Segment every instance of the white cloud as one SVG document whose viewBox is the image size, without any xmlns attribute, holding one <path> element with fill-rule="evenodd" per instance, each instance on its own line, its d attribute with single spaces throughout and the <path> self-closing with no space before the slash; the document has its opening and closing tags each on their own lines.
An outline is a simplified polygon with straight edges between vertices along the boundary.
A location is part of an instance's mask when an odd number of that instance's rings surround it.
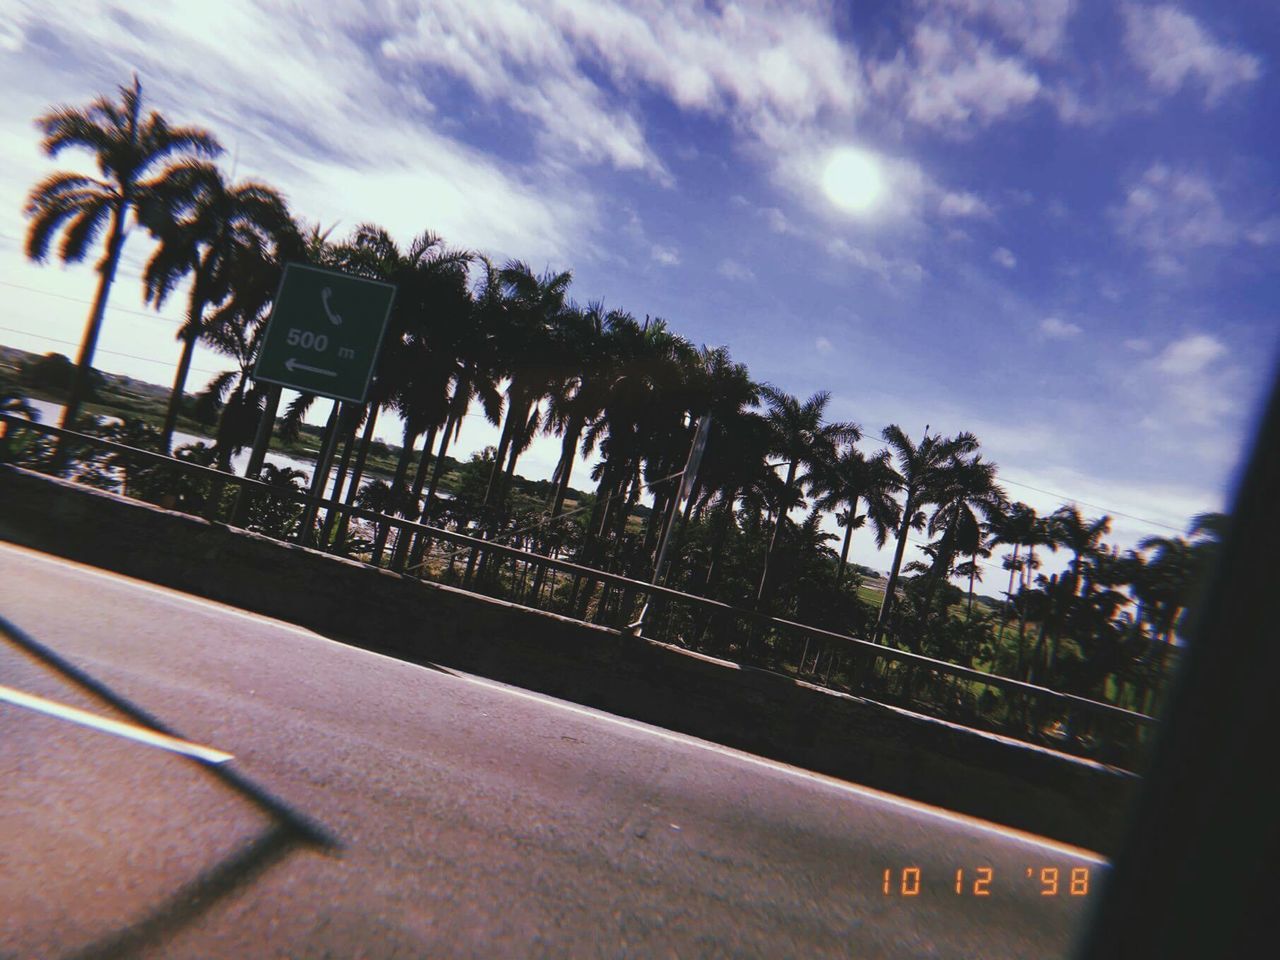
<svg viewBox="0 0 1280 960">
<path fill-rule="evenodd" d="M 9 53 L 18 53 L 23 47 L 25 39 L 22 31 L 16 22 L 0 22 L 0 50 Z"/>
<path fill-rule="evenodd" d="M 815 348 L 818 353 L 826 355 L 831 354 L 834 350 L 834 345 L 826 336 L 819 336 L 814 343 Z"/>
<path fill-rule="evenodd" d="M 765 4 L 728 5 L 719 10 L 687 5 L 601 3 L 593 0 L 439 0 L 422 9 L 407 30 L 398 23 L 393 39 L 383 44 L 385 54 L 412 67 L 427 65 L 462 79 L 481 96 L 535 118 L 547 139 L 591 158 L 606 159 L 622 169 L 644 169 L 664 180 L 669 174 L 647 143 L 631 99 L 636 92 L 655 91 L 682 109 L 726 119 L 750 141 L 780 146 L 779 135 L 829 115 L 849 117 L 862 99 L 861 75 L 852 49 L 838 41 L 827 5 L 813 2 L 797 9 Z"/>
<path fill-rule="evenodd" d="M 994 215 L 990 207 L 983 199 L 972 193 L 962 191 L 960 192 L 945 192 L 939 202 L 939 213 L 945 217 L 969 217 L 983 219 L 990 219 Z"/>
<path fill-rule="evenodd" d="M 728 279 L 742 281 L 750 280 L 754 279 L 754 273 L 748 268 L 733 259 L 726 258 L 721 261 L 717 267 L 717 272 L 722 276 Z"/>
<path fill-rule="evenodd" d="M 924 125 L 959 134 L 971 132 L 973 126 L 984 127 L 1029 104 L 1041 93 L 1041 80 L 1022 59 L 1001 54 L 993 44 L 947 18 L 931 18 L 918 23 L 913 33 L 910 57 L 901 51 L 891 60 L 871 65 L 869 72 L 874 90 L 884 95 L 901 97 L 909 118 Z"/>
<path fill-rule="evenodd" d="M 1018 260 L 1012 251 L 1005 247 L 998 247 L 992 253 L 991 258 L 994 262 L 1006 269 L 1012 269 L 1016 267 Z"/>
<path fill-rule="evenodd" d="M 761 211 L 771 231 L 781 234 L 794 234 L 798 232 L 783 212 L 778 207 L 769 207 Z"/>
<path fill-rule="evenodd" d="M 1039 326 L 1040 332 L 1049 339 L 1067 339 L 1077 336 L 1083 332 L 1081 326 L 1068 321 L 1064 321 L 1057 317 L 1051 316 L 1044 319 Z"/>
<path fill-rule="evenodd" d="M 1112 115 L 1117 106 L 1096 94 L 1088 101 L 1082 96 L 1080 91 L 1060 81 L 1046 90 L 1044 96 L 1054 108 L 1058 117 L 1063 123 L 1084 127 L 1096 124 Z"/>
<path fill-rule="evenodd" d="M 1127 191 L 1124 204 L 1113 212 L 1118 233 L 1132 244 L 1148 252 L 1153 267 L 1158 273 L 1171 274 L 1181 272 L 1187 255 L 1204 247 L 1233 247 L 1244 238 L 1248 227 L 1231 219 L 1225 211 L 1216 187 L 1206 177 L 1194 172 L 1173 169 L 1161 162 L 1151 165 Z"/>
<path fill-rule="evenodd" d="M 1248 229 L 1245 233 L 1245 239 L 1250 243 L 1256 246 L 1266 246 L 1277 242 L 1280 238 L 1280 218 L 1273 217 L 1265 220 Z"/>
<path fill-rule="evenodd" d="M 664 266 L 674 266 L 680 264 L 680 257 L 678 249 L 673 246 L 666 246 L 658 244 L 654 244 L 651 249 L 651 257 L 660 264 Z"/>
<path fill-rule="evenodd" d="M 1244 417 L 1252 395 L 1246 371 L 1239 365 L 1231 362 L 1231 351 L 1219 337 L 1203 332 L 1190 332 L 1171 342 L 1136 365 L 1130 378 L 1129 386 L 1135 397 L 1135 416 L 1146 407 L 1145 426 L 1172 450 L 1193 446 L 1202 458 L 1214 456 L 1238 457 Z"/>
<path fill-rule="evenodd" d="M 1029 54 L 1043 57 L 1057 53 L 1063 44 L 1067 24 L 1075 8 L 1075 0 L 937 0 L 939 6 L 948 7 L 973 19 L 985 19 L 995 24 L 1006 37 L 1017 43 Z"/>
<path fill-rule="evenodd" d="M 1203 373 L 1211 363 L 1227 355 L 1228 349 L 1219 339 L 1207 334 L 1193 334 L 1171 343 L 1152 360 L 1156 369 L 1163 373 L 1175 376 L 1189 376 Z"/>
<path fill-rule="evenodd" d="M 838 237 L 828 242 L 826 248 L 828 253 L 836 259 L 853 265 L 874 274 L 891 287 L 900 281 L 920 282 L 924 279 L 925 271 L 921 264 L 911 258 L 887 256 L 875 250 L 852 244 L 842 238 Z"/>
<path fill-rule="evenodd" d="M 1151 346 L 1150 342 L 1144 338 L 1130 338 L 1123 341 L 1124 348 L 1137 352 L 1146 352 L 1150 350 Z"/>
<path fill-rule="evenodd" d="M 1131 57 L 1146 76 L 1151 86 L 1161 93 L 1171 94 L 1192 80 L 1203 87 L 1204 102 L 1210 106 L 1217 104 L 1234 87 L 1254 81 L 1261 75 L 1261 61 L 1257 56 L 1218 42 L 1191 16 L 1171 5 L 1147 6 L 1128 4 L 1125 8 L 1125 46 Z"/>
<path fill-rule="evenodd" d="M 595 202 L 563 165 L 537 159 L 523 165 L 508 164 L 454 138 L 439 122 L 415 78 L 403 76 L 354 38 L 367 10 L 354 2 L 266 12 L 246 0 L 205 7 L 152 5 L 132 9 L 126 30 L 109 7 L 83 0 L 69 0 L 57 9 L 58 54 L 31 45 L 21 61 L 7 60 L 3 76 L 9 89 L 39 90 L 41 96 L 78 102 L 97 90 L 108 91 L 134 68 L 140 73 L 148 101 L 172 119 L 209 125 L 238 154 L 239 176 L 261 177 L 283 187 L 295 212 L 328 225 L 341 221 L 340 234 L 361 220 L 379 221 L 403 242 L 428 226 L 450 241 L 497 255 L 535 259 L 579 257 L 594 226 Z M 31 143 L 30 117 L 47 105 L 32 94 L 30 103 L 12 97 L 0 110 L 1 137 Z M 51 28 L 46 7 L 31 5 L 19 15 L 28 34 Z M 7 171 L 0 174 L 0 190 L 17 197 L 29 184 L 11 183 Z M 90 63 L 106 77 L 85 72 Z"/>
</svg>

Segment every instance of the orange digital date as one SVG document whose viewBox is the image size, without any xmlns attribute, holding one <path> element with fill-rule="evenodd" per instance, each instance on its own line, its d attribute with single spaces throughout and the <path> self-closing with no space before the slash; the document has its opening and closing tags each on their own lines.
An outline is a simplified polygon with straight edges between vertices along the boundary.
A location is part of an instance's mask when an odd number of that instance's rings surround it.
<svg viewBox="0 0 1280 960">
<path fill-rule="evenodd" d="M 1090 870 L 1086 867 L 1074 867 L 1065 873 L 1057 867 L 1041 867 L 1038 872 L 1031 867 L 1026 867 L 1026 878 L 1039 880 L 1040 895 L 1048 897 L 1061 895 L 1084 896 L 1088 894 L 1090 883 Z M 921 893 L 923 882 L 922 868 L 912 866 L 895 871 L 891 868 L 884 869 L 882 888 L 884 895 L 891 896 L 915 897 Z M 953 890 L 956 895 L 968 895 L 980 897 L 990 896 L 994 870 L 990 867 L 978 867 L 970 875 L 962 868 L 955 870 Z"/>
</svg>

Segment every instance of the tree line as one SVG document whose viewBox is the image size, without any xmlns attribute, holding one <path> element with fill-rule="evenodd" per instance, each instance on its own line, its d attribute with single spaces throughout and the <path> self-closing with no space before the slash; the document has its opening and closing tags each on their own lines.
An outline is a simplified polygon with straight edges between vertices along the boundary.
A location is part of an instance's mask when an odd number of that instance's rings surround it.
<svg viewBox="0 0 1280 960">
<path fill-rule="evenodd" d="M 1153 709 L 1178 631 L 1222 533 L 1221 515 L 1197 516 L 1185 536 L 1153 537 L 1124 552 L 1106 542 L 1110 517 L 1086 517 L 1072 504 L 1045 515 L 1009 497 L 974 434 L 910 433 L 893 423 L 876 433 L 829 416 L 830 394 L 797 397 L 756 379 L 725 347 L 698 346 L 660 319 L 572 299 L 570 272 L 538 272 L 522 261 L 496 262 L 425 231 L 403 245 L 382 227 L 365 222 L 341 239 L 292 213 L 282 194 L 266 182 L 230 180 L 217 162 L 223 150 L 214 134 L 145 110 L 137 76 L 113 98 L 51 109 L 36 121 L 46 154 L 88 150 L 99 175 L 55 172 L 33 187 L 26 204 L 28 258 L 75 263 L 95 254 L 99 279 L 66 404 L 63 426 L 79 425 L 100 328 L 125 244 L 139 233 L 150 245 L 142 280 L 144 299 L 158 309 L 188 283 L 172 389 L 162 427 L 135 440 L 169 453 L 197 343 L 207 345 L 234 365 L 204 387 L 192 408 L 215 426 L 207 461 L 225 471 L 274 409 L 272 389 L 251 374 L 284 264 L 306 263 L 396 284 L 397 295 L 367 404 L 342 408 L 338 488 L 351 504 L 469 532 L 647 580 L 668 518 L 676 532 L 667 584 L 688 592 L 1142 710 Z M 342 520 L 317 535 L 327 544 L 372 562 L 403 562 L 416 545 L 375 523 L 365 535 Z M 471 455 L 443 497 L 444 467 L 467 415 L 477 410 L 499 430 L 496 445 Z M 391 482 L 364 478 L 377 418 L 389 412 L 403 423 L 402 442 Z M 560 454 L 551 480 L 532 494 L 515 471 L 539 434 L 559 438 Z M 848 560 L 855 534 L 893 550 L 882 596 Z M 996 605 L 974 599 L 987 559 L 1000 547 L 1008 581 Z M 705 453 L 686 501 L 677 494 L 697 422 L 710 417 Z M 282 430 L 295 435 L 316 398 L 303 393 L 283 411 Z M 1046 551 L 1071 556 L 1062 574 L 1039 573 Z M 920 538 L 925 560 L 904 562 L 912 536 Z M 596 458 L 589 478 L 573 477 L 578 458 Z M 268 465 L 264 477 L 291 484 L 299 479 Z M 273 533 L 297 519 L 276 512 Z M 823 529 L 823 517 L 834 517 L 838 535 Z M 575 478 L 593 492 L 571 495 Z"/>
</svg>

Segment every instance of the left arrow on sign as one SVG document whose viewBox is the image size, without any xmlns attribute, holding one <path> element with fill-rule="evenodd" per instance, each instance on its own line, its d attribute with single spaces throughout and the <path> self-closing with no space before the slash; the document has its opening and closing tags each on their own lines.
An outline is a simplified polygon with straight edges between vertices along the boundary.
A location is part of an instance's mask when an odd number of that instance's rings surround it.
<svg viewBox="0 0 1280 960">
<path fill-rule="evenodd" d="M 338 376 L 336 371 L 311 366 L 301 363 L 294 358 L 290 358 L 285 361 L 285 368 L 291 372 L 302 371 L 333 377 Z"/>
</svg>

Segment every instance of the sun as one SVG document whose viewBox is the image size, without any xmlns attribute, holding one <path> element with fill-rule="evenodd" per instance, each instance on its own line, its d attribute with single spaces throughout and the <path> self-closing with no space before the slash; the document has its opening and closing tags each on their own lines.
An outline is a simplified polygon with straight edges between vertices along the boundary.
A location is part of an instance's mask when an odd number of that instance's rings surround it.
<svg viewBox="0 0 1280 960">
<path fill-rule="evenodd" d="M 830 202 L 839 209 L 852 213 L 866 213 L 875 207 L 882 196 L 885 185 L 880 165 L 874 157 L 865 151 L 851 147 L 841 147 L 832 151 L 823 170 L 822 179 L 823 188 Z"/>
</svg>

